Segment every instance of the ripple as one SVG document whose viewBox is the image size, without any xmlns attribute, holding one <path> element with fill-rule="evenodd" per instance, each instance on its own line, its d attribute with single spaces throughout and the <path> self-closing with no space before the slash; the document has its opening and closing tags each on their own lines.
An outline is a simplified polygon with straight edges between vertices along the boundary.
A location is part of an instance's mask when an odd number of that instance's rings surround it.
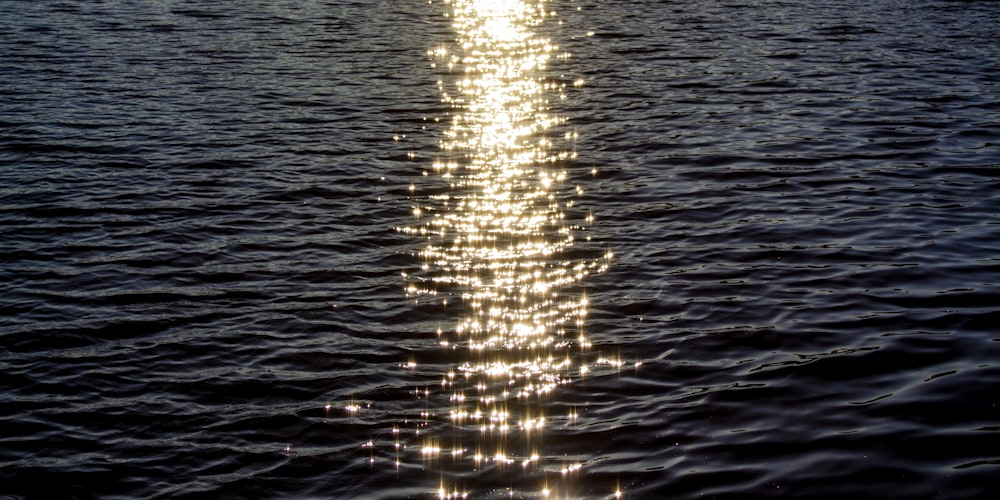
<svg viewBox="0 0 1000 500">
<path fill-rule="evenodd" d="M 437 336 L 461 318 L 456 302 L 407 298 L 405 287 L 420 276 L 422 244 L 397 230 L 413 222 L 411 208 L 452 190 L 428 175 L 457 109 L 440 98 L 438 81 L 456 82 L 465 73 L 434 66 L 432 51 L 455 40 L 449 3 L 277 2 L 250 6 L 41 2 L 0 4 L 0 88 L 0 363 L 6 413 L 0 420 L 0 492 L 16 496 L 428 497 L 473 487 L 485 497 L 614 497 L 879 496 L 983 498 L 996 491 L 998 304 L 1000 117 L 997 3 L 949 1 L 812 3 L 712 1 L 681 4 L 641 1 L 630 7 L 600 0 L 544 3 L 552 11 L 534 32 L 552 43 L 542 84 L 552 87 L 548 111 L 572 134 L 575 157 L 554 162 L 569 190 L 554 193 L 570 224 L 576 241 L 560 258 L 580 263 L 611 249 L 614 265 L 579 282 L 564 300 L 587 299 L 586 349 L 574 354 L 575 371 L 544 397 L 511 404 L 510 415 L 533 411 L 531 423 L 510 420 L 504 440 L 453 420 L 441 378 L 463 359 Z M 539 449 L 485 457 L 476 468 L 466 442 L 513 443 L 529 435 Z M 417 435 L 442 437 L 425 456 Z"/>
</svg>

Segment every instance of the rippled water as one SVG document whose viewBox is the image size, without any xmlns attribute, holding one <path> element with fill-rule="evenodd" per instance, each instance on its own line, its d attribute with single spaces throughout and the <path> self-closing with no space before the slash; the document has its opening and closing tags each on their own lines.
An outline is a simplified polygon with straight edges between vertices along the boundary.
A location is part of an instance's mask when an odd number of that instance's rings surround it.
<svg viewBox="0 0 1000 500">
<path fill-rule="evenodd" d="M 554 0 L 530 4 L 509 0 L 469 13 L 472 1 L 68 2 L 0 2 L 0 482 L 0 494 L 30 497 L 404 497 L 605 498 L 823 496 L 983 498 L 997 493 L 1000 433 L 1000 3 L 988 1 L 660 1 Z M 482 44 L 468 30 L 475 19 L 493 19 Z M 508 77 L 488 79 L 500 60 Z"/>
</svg>

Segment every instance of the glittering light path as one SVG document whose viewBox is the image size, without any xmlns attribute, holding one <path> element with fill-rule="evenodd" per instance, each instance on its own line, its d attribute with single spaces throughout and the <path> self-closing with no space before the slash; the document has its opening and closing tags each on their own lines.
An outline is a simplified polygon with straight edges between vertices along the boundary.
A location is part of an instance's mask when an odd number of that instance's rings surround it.
<svg viewBox="0 0 1000 500">
<path fill-rule="evenodd" d="M 550 19 L 545 2 L 530 3 L 517 0 L 452 0 L 450 13 L 458 40 L 453 51 L 444 45 L 428 52 L 436 66 L 452 79 L 439 82 L 442 99 L 455 111 L 429 176 L 443 187 L 423 197 L 414 185 L 414 223 L 399 230 L 427 241 L 421 253 L 422 270 L 408 277 L 407 295 L 415 300 L 439 301 L 456 318 L 454 328 L 438 330 L 440 347 L 454 360 L 433 393 L 424 388 L 424 397 L 438 396 L 448 407 L 448 433 L 414 430 L 408 441 L 428 460 L 451 454 L 455 470 L 441 472 L 440 497 L 462 496 L 476 485 L 462 482 L 463 471 L 495 470 L 499 474 L 513 467 L 525 471 L 572 473 L 581 467 L 578 463 L 546 463 L 541 443 L 551 416 L 546 414 L 545 398 L 560 385 L 585 375 L 589 367 L 579 360 L 591 345 L 582 329 L 589 302 L 580 285 L 588 274 L 604 270 L 611 258 L 610 251 L 595 258 L 570 253 L 581 224 L 591 224 L 591 215 L 574 222 L 565 214 L 583 188 L 568 185 L 565 169 L 575 158 L 575 134 L 560 117 L 550 112 L 550 99 L 565 99 L 565 84 L 552 82 L 545 69 L 552 57 L 569 57 L 534 30 Z M 539 483 L 536 493 L 548 494 L 548 487 Z"/>
</svg>

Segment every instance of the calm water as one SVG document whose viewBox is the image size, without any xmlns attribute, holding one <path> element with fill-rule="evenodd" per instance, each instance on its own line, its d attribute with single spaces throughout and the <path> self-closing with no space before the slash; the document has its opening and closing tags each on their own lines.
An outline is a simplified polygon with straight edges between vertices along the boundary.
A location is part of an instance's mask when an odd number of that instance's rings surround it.
<svg viewBox="0 0 1000 500">
<path fill-rule="evenodd" d="M 985 498 L 1000 493 L 1000 87 L 1000 3 L 989 1 L 493 1 L 64 2 L 37 0 L 0 2 L 0 495 L 17 497 L 716 498 L 762 497 Z"/>
</svg>

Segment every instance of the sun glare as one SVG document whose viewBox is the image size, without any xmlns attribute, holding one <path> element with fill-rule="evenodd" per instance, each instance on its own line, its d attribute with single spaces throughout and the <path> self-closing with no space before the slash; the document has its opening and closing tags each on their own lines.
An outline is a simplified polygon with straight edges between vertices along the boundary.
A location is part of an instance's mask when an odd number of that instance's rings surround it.
<svg viewBox="0 0 1000 500">
<path fill-rule="evenodd" d="M 423 240 L 421 272 L 407 275 L 406 295 L 419 302 L 441 304 L 455 319 L 454 328 L 435 331 L 438 344 L 460 358 L 439 380 L 451 425 L 474 432 L 475 442 L 461 443 L 458 437 L 452 452 L 437 444 L 421 446 L 424 458 L 447 454 L 472 469 L 521 463 L 522 469 L 534 469 L 545 459 L 536 446 L 547 426 L 542 400 L 558 386 L 584 375 L 588 369 L 579 356 L 591 346 L 582 328 L 588 303 L 580 285 L 589 274 L 605 270 L 611 255 L 587 256 L 574 248 L 577 233 L 593 222 L 593 214 L 569 212 L 582 189 L 568 181 L 578 135 L 550 105 L 574 87 L 572 80 L 552 77 L 547 68 L 560 49 L 539 31 L 548 16 L 544 1 L 498 0 L 450 0 L 450 17 L 457 36 L 455 46 L 437 46 L 426 53 L 443 75 L 439 85 L 443 104 L 451 109 L 447 130 L 443 129 L 439 155 L 430 163 L 425 184 L 411 186 L 413 224 L 400 230 Z M 570 464 L 567 470 L 577 470 L 580 464 Z"/>
</svg>

